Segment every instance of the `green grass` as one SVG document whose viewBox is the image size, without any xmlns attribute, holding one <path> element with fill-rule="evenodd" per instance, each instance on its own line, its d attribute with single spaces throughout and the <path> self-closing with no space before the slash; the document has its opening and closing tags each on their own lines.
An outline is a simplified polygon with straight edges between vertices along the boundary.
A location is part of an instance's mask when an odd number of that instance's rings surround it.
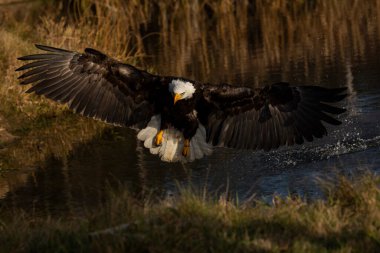
<svg viewBox="0 0 380 253">
<path fill-rule="evenodd" d="M 228 200 L 222 197 L 216 198 L 207 194 L 195 194 L 192 190 L 182 189 L 178 195 L 169 199 L 159 200 L 139 200 L 130 196 L 128 192 L 122 188 L 109 194 L 107 202 L 99 208 L 79 218 L 63 217 L 35 217 L 23 211 L 0 211 L 0 249 L 4 252 L 285 252 L 378 252 L 380 248 L 380 191 L 379 187 L 380 177 L 365 176 L 354 183 L 341 176 L 335 187 L 326 187 L 327 200 L 308 203 L 298 198 L 274 199 L 272 205 L 256 201 L 240 204 L 233 200 Z M 103 230 L 113 228 L 112 232 Z M 118 230 L 119 225 L 125 226 Z"/>
<path fill-rule="evenodd" d="M 45 7 L 38 1 L 31 4 L 25 3 L 21 5 L 7 6 L 0 10 L 0 15 L 4 21 L 0 29 L 0 119 L 1 117 L 0 128 L 5 128 L 7 132 L 4 136 L 12 135 L 18 137 L 9 142 L 0 138 L 0 172 L 8 170 L 29 168 L 41 165 L 50 157 L 65 158 L 77 144 L 89 141 L 97 136 L 107 127 L 105 124 L 73 115 L 66 107 L 37 96 L 24 94 L 27 87 L 20 86 L 17 78 L 19 74 L 14 71 L 22 64 L 17 57 L 38 52 L 32 44 L 37 43 L 81 49 L 90 40 L 99 48 L 111 50 L 114 56 L 126 60 L 125 51 L 127 47 L 124 44 L 123 49 L 107 43 L 107 39 L 95 40 L 99 37 L 106 38 L 103 33 L 110 27 L 103 23 L 100 28 L 95 24 L 80 23 L 82 29 L 78 29 L 75 24 L 67 24 L 63 21 L 55 21 L 55 15 L 59 14 L 51 8 Z M 35 15 L 45 9 L 39 17 Z M 20 15 L 20 9 L 25 10 Z"/>
</svg>

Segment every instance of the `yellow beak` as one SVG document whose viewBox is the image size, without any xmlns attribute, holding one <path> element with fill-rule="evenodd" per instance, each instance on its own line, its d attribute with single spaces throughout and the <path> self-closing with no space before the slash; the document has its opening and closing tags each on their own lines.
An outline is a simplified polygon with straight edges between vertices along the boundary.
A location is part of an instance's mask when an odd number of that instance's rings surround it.
<svg viewBox="0 0 380 253">
<path fill-rule="evenodd" d="M 182 97 L 180 94 L 175 93 L 174 98 L 174 103 L 175 105 L 177 101 L 183 98 Z"/>
</svg>

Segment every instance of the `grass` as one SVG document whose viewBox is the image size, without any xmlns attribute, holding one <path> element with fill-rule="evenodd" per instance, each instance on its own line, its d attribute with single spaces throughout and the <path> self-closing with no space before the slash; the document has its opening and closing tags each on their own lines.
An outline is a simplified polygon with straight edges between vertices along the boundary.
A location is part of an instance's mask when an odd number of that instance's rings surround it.
<svg viewBox="0 0 380 253">
<path fill-rule="evenodd" d="M 0 67 L 1 71 L 0 82 L 4 85 L 0 85 L 0 118 L 5 119 L 8 130 L 17 138 L 11 143 L 0 143 L 0 172 L 4 170 L 33 167 L 43 164 L 46 159 L 52 156 L 63 158 L 69 154 L 76 144 L 88 141 L 99 135 L 107 126 L 102 123 L 72 115 L 66 107 L 36 96 L 23 94 L 27 87 L 19 86 L 17 78 L 18 74 L 14 70 L 22 64 L 17 61 L 17 57 L 37 52 L 32 43 L 38 43 L 70 48 L 84 48 L 88 41 L 92 41 L 94 46 L 112 54 L 120 59 L 133 61 L 128 54 L 128 43 L 117 44 L 101 38 L 111 37 L 104 31 L 113 31 L 112 25 L 108 23 L 102 23 L 101 28 L 96 24 L 87 23 L 83 17 L 78 24 L 67 24 L 64 19 L 57 21 L 51 13 L 55 13 L 52 9 L 38 2 L 32 2 L 32 4 L 24 4 L 21 8 L 26 8 L 25 14 L 18 13 L 20 6 L 9 6 L 1 13 L 5 22 L 0 28 Z M 48 10 L 39 19 L 34 16 L 45 6 Z M 127 35 L 111 36 L 121 42 Z M 81 30 L 76 28 L 82 26 Z"/>
<path fill-rule="evenodd" d="M 44 217 L 35 217 L 25 212 L 17 210 L 0 211 L 0 249 L 4 252 L 210 252 L 378 252 L 380 248 L 380 191 L 379 186 L 380 178 L 367 175 L 353 182 L 341 177 L 334 187 L 325 184 L 327 199 L 308 203 L 299 198 L 273 199 L 272 205 L 254 201 L 243 203 L 221 197 L 217 200 L 208 194 L 195 194 L 194 190 L 182 189 L 178 195 L 164 200 L 140 200 L 133 197 L 121 187 L 118 191 L 110 193 L 107 202 L 95 211 L 87 213 L 82 217 L 64 217 L 60 218 Z"/>
</svg>

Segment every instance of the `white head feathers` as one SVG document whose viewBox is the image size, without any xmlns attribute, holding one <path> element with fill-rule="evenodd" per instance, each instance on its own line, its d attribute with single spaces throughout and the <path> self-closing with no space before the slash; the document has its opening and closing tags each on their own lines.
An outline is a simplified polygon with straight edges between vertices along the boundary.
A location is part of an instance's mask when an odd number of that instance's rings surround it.
<svg viewBox="0 0 380 253">
<path fill-rule="evenodd" d="M 181 95 L 181 99 L 188 99 L 192 97 L 195 91 L 195 89 L 194 85 L 190 82 L 185 81 L 177 79 L 174 79 L 169 85 L 169 92 L 174 93 L 172 94 L 177 94 Z"/>
</svg>

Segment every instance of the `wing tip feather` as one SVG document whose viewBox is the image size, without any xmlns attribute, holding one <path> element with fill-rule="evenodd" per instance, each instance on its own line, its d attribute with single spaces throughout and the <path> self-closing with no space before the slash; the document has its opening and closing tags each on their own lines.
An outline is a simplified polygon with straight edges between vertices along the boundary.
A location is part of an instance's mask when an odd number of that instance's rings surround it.
<svg viewBox="0 0 380 253">
<path fill-rule="evenodd" d="M 71 53 L 74 51 L 65 50 L 67 49 L 58 48 L 50 46 L 39 44 L 35 44 L 35 46 L 36 48 L 41 50 L 50 52 L 65 53 Z"/>
</svg>

